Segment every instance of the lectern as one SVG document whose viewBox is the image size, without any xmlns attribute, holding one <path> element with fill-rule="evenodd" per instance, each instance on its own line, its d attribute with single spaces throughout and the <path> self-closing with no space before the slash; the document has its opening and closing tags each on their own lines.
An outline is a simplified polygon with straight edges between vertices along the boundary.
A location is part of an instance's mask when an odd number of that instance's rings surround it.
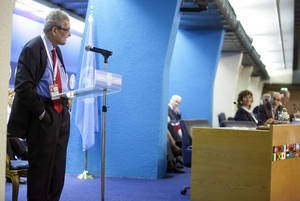
<svg viewBox="0 0 300 201">
<path fill-rule="evenodd" d="M 102 145 L 101 180 L 101 200 L 104 201 L 104 189 L 105 167 L 105 150 L 106 128 L 106 114 L 107 110 L 106 101 L 106 95 L 119 92 L 121 91 L 122 81 L 122 75 L 107 72 L 107 59 L 106 57 L 104 64 L 105 62 L 105 71 L 97 70 L 95 70 L 94 78 L 95 78 L 93 86 L 88 88 L 83 88 L 63 93 L 57 95 L 61 97 L 74 98 L 83 99 L 91 97 L 99 96 L 103 96 L 102 111 Z"/>
</svg>

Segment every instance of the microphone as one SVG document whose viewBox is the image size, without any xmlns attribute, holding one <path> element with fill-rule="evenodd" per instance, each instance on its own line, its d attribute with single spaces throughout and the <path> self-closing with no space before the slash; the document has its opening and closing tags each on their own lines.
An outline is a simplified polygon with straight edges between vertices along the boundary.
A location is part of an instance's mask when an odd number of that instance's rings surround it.
<svg viewBox="0 0 300 201">
<path fill-rule="evenodd" d="M 110 51 L 99 48 L 93 47 L 91 45 L 87 45 L 85 48 L 86 51 L 90 51 L 98 53 L 101 53 L 104 57 L 108 57 L 112 55 L 112 52 Z"/>
</svg>

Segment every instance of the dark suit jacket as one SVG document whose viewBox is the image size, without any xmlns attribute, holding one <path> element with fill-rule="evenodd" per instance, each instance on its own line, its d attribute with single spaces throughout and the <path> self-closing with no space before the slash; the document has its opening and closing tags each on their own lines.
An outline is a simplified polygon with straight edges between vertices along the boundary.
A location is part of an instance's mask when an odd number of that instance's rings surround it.
<svg viewBox="0 0 300 201">
<path fill-rule="evenodd" d="M 39 81 L 42 77 L 45 71 L 47 63 L 47 53 L 42 41 L 41 36 L 37 36 L 28 42 L 24 47 L 19 57 L 15 82 L 15 92 L 16 92 L 12 107 L 11 113 L 8 124 L 8 132 L 15 136 L 25 138 L 27 134 L 28 127 L 32 118 L 37 118 L 43 113 L 44 109 L 43 99 L 37 94 L 36 89 Z M 60 49 L 56 47 L 57 54 L 63 66 L 64 65 Z"/>
<path fill-rule="evenodd" d="M 239 108 L 236 113 L 234 119 L 237 121 L 254 121 L 252 122 L 256 123 L 255 121 L 249 112 L 245 111 L 243 108 Z"/>
<path fill-rule="evenodd" d="M 170 117 L 171 123 L 178 123 L 181 118 L 181 115 L 176 113 L 174 110 L 173 111 L 169 105 L 168 108 L 168 116 Z"/>
<path fill-rule="evenodd" d="M 267 103 L 259 106 L 258 111 L 258 116 L 259 124 L 264 124 L 267 119 L 272 118 L 272 106 L 270 102 Z M 279 105 L 276 110 L 275 115 L 275 120 L 279 119 L 278 118 L 278 112 L 281 111 L 282 111 L 282 107 L 283 106 Z"/>
</svg>

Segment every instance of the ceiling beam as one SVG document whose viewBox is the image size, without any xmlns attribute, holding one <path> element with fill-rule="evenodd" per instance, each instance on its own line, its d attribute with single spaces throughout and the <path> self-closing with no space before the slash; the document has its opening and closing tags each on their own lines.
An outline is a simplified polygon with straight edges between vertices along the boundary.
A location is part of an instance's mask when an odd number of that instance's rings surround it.
<svg viewBox="0 0 300 201">
<path fill-rule="evenodd" d="M 88 0 L 51 0 L 49 1 L 57 4 L 70 3 L 80 2 L 84 2 L 88 3 Z"/>
<path fill-rule="evenodd" d="M 67 9 L 74 9 L 85 8 L 86 10 L 88 3 L 86 2 L 78 2 L 72 3 L 74 2 L 70 3 L 65 3 L 64 1 L 63 6 Z"/>
</svg>

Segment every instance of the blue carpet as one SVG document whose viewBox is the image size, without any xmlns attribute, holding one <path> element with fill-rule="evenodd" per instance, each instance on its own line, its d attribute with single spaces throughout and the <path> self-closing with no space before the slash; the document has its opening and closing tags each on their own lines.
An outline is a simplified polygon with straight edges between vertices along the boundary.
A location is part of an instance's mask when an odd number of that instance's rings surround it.
<svg viewBox="0 0 300 201">
<path fill-rule="evenodd" d="M 190 176 L 191 174 L 190 169 L 185 168 L 186 173 L 180 174 L 168 174 L 166 178 L 156 180 L 142 179 L 116 178 L 105 178 L 105 201 L 173 201 L 190 200 L 190 191 L 187 191 L 187 195 L 181 195 L 180 192 L 184 187 L 190 185 Z M 65 184 L 60 201 L 94 201 L 101 200 L 101 179 L 100 177 L 90 180 L 80 180 L 71 175 L 66 175 Z M 27 187 L 26 184 L 20 184 L 19 197 L 18 201 L 26 201 L 26 191 Z M 6 190 L 5 201 L 11 201 L 12 186 L 10 183 L 6 183 Z"/>
</svg>

